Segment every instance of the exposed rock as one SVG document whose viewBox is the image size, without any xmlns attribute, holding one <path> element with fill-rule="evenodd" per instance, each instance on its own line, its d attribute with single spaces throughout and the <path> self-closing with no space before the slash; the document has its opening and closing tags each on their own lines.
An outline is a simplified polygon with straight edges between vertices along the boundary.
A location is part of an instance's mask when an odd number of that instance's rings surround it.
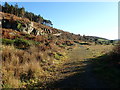
<svg viewBox="0 0 120 90">
<path fill-rule="evenodd" d="M 1 25 L 2 23 L 2 28 L 12 29 L 17 31 L 26 33 L 27 34 L 39 35 L 54 34 L 59 33 L 58 30 L 51 27 L 36 23 L 29 20 L 29 19 L 18 17 L 14 15 L 6 13 L 0 12 L 0 13 L 2 17 L 0 19 L 2 21 Z"/>
<path fill-rule="evenodd" d="M 62 33 L 57 33 L 52 35 L 58 36 L 62 35 L 60 34 Z"/>
<path fill-rule="evenodd" d="M 33 22 L 32 22 L 30 23 L 29 23 L 27 27 L 28 27 L 27 30 L 29 31 L 27 31 L 29 35 L 33 30 L 34 29 L 33 26 Z"/>
<path fill-rule="evenodd" d="M 13 21 L 5 19 L 2 19 L 2 28 L 7 28 L 16 30 L 20 32 L 23 32 L 29 34 L 40 35 L 40 33 L 41 29 L 38 30 L 34 28 L 36 27 L 33 26 L 33 22 L 25 23 L 18 21 L 20 22 L 16 21 Z"/>
</svg>

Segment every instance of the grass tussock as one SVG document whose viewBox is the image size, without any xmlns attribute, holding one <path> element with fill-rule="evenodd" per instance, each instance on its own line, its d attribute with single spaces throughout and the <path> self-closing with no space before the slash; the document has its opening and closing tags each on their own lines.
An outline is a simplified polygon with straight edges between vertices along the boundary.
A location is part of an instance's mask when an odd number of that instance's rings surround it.
<svg viewBox="0 0 120 90">
<path fill-rule="evenodd" d="M 2 83 L 3 88 L 12 88 L 29 87 L 35 87 L 33 86 L 38 85 L 37 83 L 42 83 L 40 84 L 39 85 L 39 87 L 43 87 L 49 80 L 49 82 L 55 79 L 56 78 L 57 68 L 59 68 L 62 64 L 62 62 L 64 62 L 66 58 L 64 55 L 64 53 L 60 54 L 60 52 L 55 52 L 54 50 L 50 50 L 42 51 L 39 49 L 41 47 L 32 46 L 28 49 L 26 50 L 18 49 L 13 46 L 8 46 L 2 45 L 2 72 L 3 78 L 2 76 L 3 81 L 3 85 Z"/>
</svg>

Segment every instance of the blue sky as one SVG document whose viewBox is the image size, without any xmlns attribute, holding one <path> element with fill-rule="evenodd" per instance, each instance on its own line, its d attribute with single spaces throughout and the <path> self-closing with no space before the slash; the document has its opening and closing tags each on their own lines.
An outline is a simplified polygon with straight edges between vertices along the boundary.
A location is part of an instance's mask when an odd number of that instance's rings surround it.
<svg viewBox="0 0 120 90">
<path fill-rule="evenodd" d="M 26 11 L 32 12 L 36 14 L 40 14 L 42 16 L 46 19 L 48 19 L 52 21 L 53 25 L 53 27 L 66 31 L 77 34 L 95 36 L 103 37 L 109 39 L 117 39 L 118 37 L 118 3 L 116 2 L 18 2 L 18 5 L 21 7 L 25 7 Z M 9 2 L 9 3 L 14 5 L 17 2 Z"/>
</svg>

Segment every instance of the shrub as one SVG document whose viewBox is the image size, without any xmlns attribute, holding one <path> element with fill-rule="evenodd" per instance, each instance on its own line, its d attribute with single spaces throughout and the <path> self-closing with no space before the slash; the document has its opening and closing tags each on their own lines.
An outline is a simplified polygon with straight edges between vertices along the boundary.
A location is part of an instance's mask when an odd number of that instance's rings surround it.
<svg viewBox="0 0 120 90">
<path fill-rule="evenodd" d="M 19 48 L 20 49 L 26 49 L 30 47 L 31 43 L 27 40 L 18 38 L 19 39 L 15 39 L 14 43 L 15 47 Z"/>
<path fill-rule="evenodd" d="M 30 40 L 26 40 L 21 38 L 13 39 L 15 40 L 7 39 L 3 38 L 2 40 L 1 38 L 2 44 L 7 45 L 13 45 L 17 48 L 22 49 L 26 49 L 30 47 L 28 46 L 35 45 L 39 45 L 41 43 L 36 41 Z"/>
<path fill-rule="evenodd" d="M 72 46 L 73 44 L 73 42 L 69 41 L 65 41 L 63 44 L 63 45 Z"/>
<path fill-rule="evenodd" d="M 3 37 L 2 42 L 2 44 L 8 45 L 12 45 L 14 42 L 14 40 L 8 39 L 4 39 Z"/>
<path fill-rule="evenodd" d="M 77 41 L 73 41 L 78 44 L 80 43 Z"/>
<path fill-rule="evenodd" d="M 80 45 L 91 45 L 88 43 L 80 43 Z"/>
</svg>

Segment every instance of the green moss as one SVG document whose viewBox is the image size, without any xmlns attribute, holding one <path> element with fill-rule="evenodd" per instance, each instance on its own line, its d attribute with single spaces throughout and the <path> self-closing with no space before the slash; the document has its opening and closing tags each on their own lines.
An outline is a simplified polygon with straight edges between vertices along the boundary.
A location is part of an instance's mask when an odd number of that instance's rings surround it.
<svg viewBox="0 0 120 90">
<path fill-rule="evenodd" d="M 21 23 L 18 23 L 17 28 L 17 29 L 21 29 Z"/>
</svg>

